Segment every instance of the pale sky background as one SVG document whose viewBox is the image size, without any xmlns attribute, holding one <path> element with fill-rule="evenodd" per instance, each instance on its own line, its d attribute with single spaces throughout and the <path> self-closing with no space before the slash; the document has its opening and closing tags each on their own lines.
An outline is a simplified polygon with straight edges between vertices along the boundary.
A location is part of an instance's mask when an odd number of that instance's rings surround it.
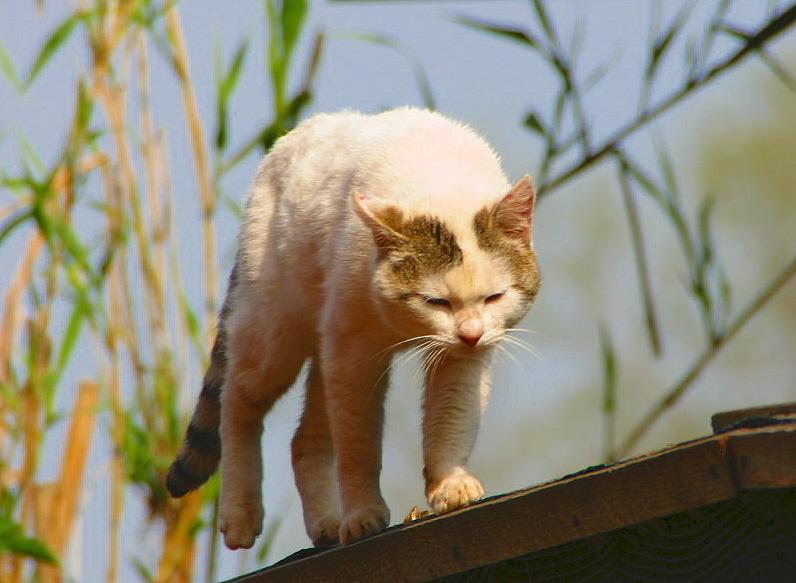
<svg viewBox="0 0 796 583">
<path fill-rule="evenodd" d="M 471 464 L 490 495 L 529 486 L 601 461 L 600 364 L 596 327 L 601 319 L 609 323 L 620 356 L 619 431 L 621 437 L 657 395 L 684 370 L 702 343 L 697 316 L 685 292 L 686 272 L 669 227 L 656 207 L 642 199 L 641 210 L 647 233 L 666 351 L 663 359 L 652 363 L 643 327 L 627 227 L 612 167 L 607 163 L 551 195 L 538 209 L 535 235 L 545 280 L 542 294 L 524 325 L 539 333 L 532 340 L 540 358 L 517 354 L 521 367 L 505 361 L 498 367 L 493 398 Z M 526 0 L 491 0 L 462 2 L 350 3 L 313 2 L 308 33 L 323 27 L 329 36 L 310 112 L 351 108 L 366 111 L 422 102 L 408 60 L 392 50 L 345 38 L 343 32 L 380 32 L 398 39 L 425 67 L 439 111 L 470 123 L 500 151 L 511 179 L 537 171 L 540 144 L 520 123 L 531 108 L 548 115 L 557 84 L 536 55 L 516 44 L 467 29 L 451 20 L 458 13 L 521 26 L 536 26 Z M 708 432 L 710 412 L 795 398 L 796 376 L 791 319 L 784 322 L 781 311 L 760 315 L 712 365 L 691 393 L 641 444 L 639 452 Z M 548 3 L 561 35 L 568 39 L 578 18 L 586 24 L 581 75 L 612 58 L 614 67 L 587 99 L 587 113 L 596 143 L 636 113 L 651 3 L 627 0 L 569 1 Z M 227 60 L 242 37 L 249 35 L 253 46 L 230 110 L 232 150 L 269 118 L 270 93 L 265 72 L 265 25 L 260 1 L 215 2 L 194 0 L 179 4 L 191 61 L 191 72 L 208 136 L 214 128 L 213 41 L 218 39 Z M 764 117 L 768 106 L 761 88 L 784 92 L 758 62 L 750 60 L 655 123 L 655 131 L 669 146 L 692 205 L 704 195 L 698 164 L 705 139 L 727 119 Z M 57 154 L 71 119 L 76 71 L 86 66 L 85 40 L 76 35 L 22 98 L 0 79 L 0 168 L 13 173 L 20 169 L 19 134 L 24 135 L 47 163 Z M 717 208 L 717 239 L 736 292 L 736 310 L 774 271 L 795 248 L 796 211 L 768 213 L 764 199 L 735 194 Z M 152 50 L 152 82 L 155 122 L 166 132 L 175 204 L 175 226 L 189 300 L 198 308 L 202 294 L 198 199 L 178 88 L 168 65 Z M 419 420 L 420 394 L 410 366 L 395 376 L 389 398 L 382 486 L 396 524 L 413 504 L 423 504 Z M 278 515 L 282 520 L 268 563 L 308 545 L 290 469 L 289 442 L 297 420 L 300 392 L 293 390 L 267 418 L 264 442 L 266 526 Z M 109 445 L 99 430 L 92 449 L 88 488 L 67 565 L 77 581 L 99 581 L 104 575 Z M 70 3 L 48 2 L 42 17 L 29 1 L 0 1 L 0 38 L 20 70 L 26 70 L 43 39 L 69 10 Z M 137 580 L 128 559 L 135 556 L 150 562 L 158 553 L 159 535 L 145 524 L 144 511 L 134 490 L 130 490 L 124 516 L 122 581 Z M 229 270 L 238 220 L 222 208 L 216 225 L 222 274 Z M 662 70 L 652 101 L 681 84 L 684 49 L 682 38 Z M 737 0 L 729 21 L 753 29 L 766 19 L 767 1 Z M 257 153 L 224 178 L 223 189 L 237 200 L 243 197 L 258 160 Z M 24 239 L 18 234 L 0 249 L 0 289 L 5 287 Z M 255 567 L 254 559 L 223 550 L 220 576 L 229 577 Z M 47 444 L 42 479 L 55 474 L 62 428 L 56 428 Z M 92 373 L 93 358 L 82 353 L 71 365 L 63 382 L 68 386 Z M 627 149 L 642 161 L 652 162 L 650 134 L 645 132 L 626 142 Z M 715 2 L 697 2 L 690 24 L 703 25 Z M 792 32 L 774 45 L 776 55 L 794 55 L 796 36 Z M 662 13 L 666 23 L 683 3 L 664 2 Z M 200 370 L 192 370 L 195 391 L 184 398 L 187 409 L 198 393 Z M 719 38 L 713 55 L 724 55 L 733 43 Z M 299 48 L 299 61 L 307 60 L 309 34 Z M 78 217 L 89 230 L 97 214 Z M 65 392 L 62 403 L 65 408 L 73 398 Z M 747 220 L 738 228 L 737 213 Z"/>
</svg>

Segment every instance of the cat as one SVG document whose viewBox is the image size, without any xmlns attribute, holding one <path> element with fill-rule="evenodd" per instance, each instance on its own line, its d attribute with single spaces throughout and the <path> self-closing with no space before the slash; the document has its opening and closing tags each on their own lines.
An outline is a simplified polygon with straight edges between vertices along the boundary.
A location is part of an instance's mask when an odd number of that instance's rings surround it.
<svg viewBox="0 0 796 583">
<path fill-rule="evenodd" d="M 315 115 L 278 140 L 262 161 L 248 198 L 238 251 L 201 395 L 178 456 L 168 471 L 167 488 L 176 497 L 200 486 L 221 465 L 220 529 L 228 548 L 250 548 L 263 527 L 261 440 L 264 415 L 292 384 L 306 360 L 309 364 L 303 413 L 291 445 L 293 467 L 308 535 L 315 546 L 346 544 L 380 532 L 389 525 L 389 513 L 379 487 L 384 398 L 393 354 L 410 348 L 424 354 L 425 386 L 422 423 L 425 490 L 430 508 L 442 514 L 482 498 L 485 489 L 466 467 L 491 386 L 490 370 L 494 345 L 528 312 L 542 281 L 531 239 L 535 192 L 529 175 L 510 185 L 492 148 L 469 127 L 431 111 L 403 107 L 370 116 L 350 111 Z"/>
</svg>

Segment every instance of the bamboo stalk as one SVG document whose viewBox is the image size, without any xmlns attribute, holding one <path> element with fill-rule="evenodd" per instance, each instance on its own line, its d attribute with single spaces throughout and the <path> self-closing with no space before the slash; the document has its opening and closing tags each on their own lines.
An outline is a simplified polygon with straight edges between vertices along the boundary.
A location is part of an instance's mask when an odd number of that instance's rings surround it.
<svg viewBox="0 0 796 583">
<path fill-rule="evenodd" d="M 113 446 L 110 477 L 110 495 L 108 549 L 108 563 L 106 571 L 106 583 L 116 583 L 118 576 L 121 516 L 123 511 L 124 489 L 126 475 L 121 453 L 124 431 L 124 420 L 121 400 L 119 344 L 124 341 L 120 339 L 122 304 L 122 287 L 119 266 L 120 259 L 117 257 L 108 272 L 107 299 L 108 324 L 103 338 L 109 361 L 108 371 L 105 375 L 110 407 L 111 419 L 110 435 Z M 122 228 L 121 207 L 121 195 L 116 188 L 109 167 L 104 165 L 102 175 L 102 188 L 106 204 L 106 231 L 111 240 L 115 240 Z"/>
<path fill-rule="evenodd" d="M 4 304 L 3 319 L 0 325 L 0 374 L 0 382 L 10 383 L 10 360 L 13 353 L 12 348 L 19 332 L 19 327 L 23 316 L 21 302 L 22 295 L 31 281 L 33 268 L 43 247 L 43 238 L 37 230 L 30 236 L 15 276 L 10 283 L 6 291 Z M 2 435 L 0 435 L 0 444 L 2 441 Z"/>
<path fill-rule="evenodd" d="M 204 265 L 205 305 L 205 348 L 208 353 L 216 334 L 216 296 L 217 272 L 215 254 L 215 237 L 213 219 L 216 203 L 216 197 L 212 187 L 209 159 L 206 151 L 204 133 L 199 114 L 193 87 L 190 80 L 187 49 L 185 45 L 177 8 L 171 7 L 166 15 L 167 33 L 173 49 L 174 67 L 180 85 L 186 122 L 188 128 L 197 178 L 197 182 L 202 210 L 202 238 Z"/>
<path fill-rule="evenodd" d="M 63 557 L 77 512 L 79 498 L 96 420 L 96 409 L 98 402 L 99 388 L 95 382 L 83 381 L 79 386 L 75 399 L 66 441 L 59 478 L 56 482 L 39 486 L 39 494 L 35 530 L 37 537 L 44 541 L 57 556 Z M 48 565 L 39 565 L 38 576 L 42 583 L 60 583 L 63 579 L 62 568 Z"/>
<path fill-rule="evenodd" d="M 182 498 L 177 506 L 176 512 L 167 519 L 167 530 L 164 540 L 163 549 L 154 579 L 155 583 L 190 583 L 192 579 L 194 553 L 195 555 L 194 534 L 195 528 L 201 508 L 201 495 L 200 491 L 194 491 Z"/>
</svg>

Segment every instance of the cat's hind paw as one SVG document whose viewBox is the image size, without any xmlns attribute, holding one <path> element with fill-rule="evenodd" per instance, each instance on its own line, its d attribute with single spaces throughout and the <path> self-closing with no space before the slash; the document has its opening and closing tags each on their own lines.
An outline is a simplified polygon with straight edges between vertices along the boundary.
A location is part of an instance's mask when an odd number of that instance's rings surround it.
<svg viewBox="0 0 796 583">
<path fill-rule="evenodd" d="M 449 512 L 470 504 L 483 497 L 484 490 L 479 480 L 468 473 L 464 472 L 445 478 L 428 489 L 427 496 L 428 502 L 435 513 L 442 513 Z"/>
<path fill-rule="evenodd" d="M 252 547 L 256 538 L 261 533 L 264 514 L 262 506 L 240 505 L 225 508 L 222 504 L 219 520 L 219 527 L 224 536 L 225 546 L 232 550 Z"/>
<path fill-rule="evenodd" d="M 344 544 L 348 544 L 364 538 L 377 534 L 385 529 L 389 523 L 389 511 L 385 504 L 383 503 L 370 504 L 359 507 L 348 513 L 342 519 L 339 532 L 340 541 Z"/>
</svg>

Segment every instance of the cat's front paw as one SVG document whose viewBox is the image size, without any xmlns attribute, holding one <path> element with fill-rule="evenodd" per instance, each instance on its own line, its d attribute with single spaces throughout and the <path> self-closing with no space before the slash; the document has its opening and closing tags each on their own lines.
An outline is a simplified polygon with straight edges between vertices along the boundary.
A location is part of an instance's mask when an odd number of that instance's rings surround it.
<svg viewBox="0 0 796 583">
<path fill-rule="evenodd" d="M 314 546 L 322 548 L 332 546 L 339 543 L 340 519 L 338 515 L 326 515 L 306 525 L 308 534 Z"/>
<path fill-rule="evenodd" d="M 363 538 L 377 534 L 385 529 L 389 523 L 389 511 L 386 505 L 382 502 L 358 507 L 344 515 L 340 525 L 339 536 L 340 542 L 347 544 L 354 542 Z"/>
<path fill-rule="evenodd" d="M 257 536 L 261 533 L 264 514 L 262 504 L 246 504 L 226 505 L 222 504 L 219 519 L 219 527 L 224 536 L 225 546 L 232 550 L 252 547 Z"/>
<path fill-rule="evenodd" d="M 472 503 L 484 496 L 484 490 L 479 480 L 468 473 L 462 472 L 445 478 L 429 487 L 427 493 L 428 502 L 432 509 L 437 513 L 449 512 Z"/>
</svg>

